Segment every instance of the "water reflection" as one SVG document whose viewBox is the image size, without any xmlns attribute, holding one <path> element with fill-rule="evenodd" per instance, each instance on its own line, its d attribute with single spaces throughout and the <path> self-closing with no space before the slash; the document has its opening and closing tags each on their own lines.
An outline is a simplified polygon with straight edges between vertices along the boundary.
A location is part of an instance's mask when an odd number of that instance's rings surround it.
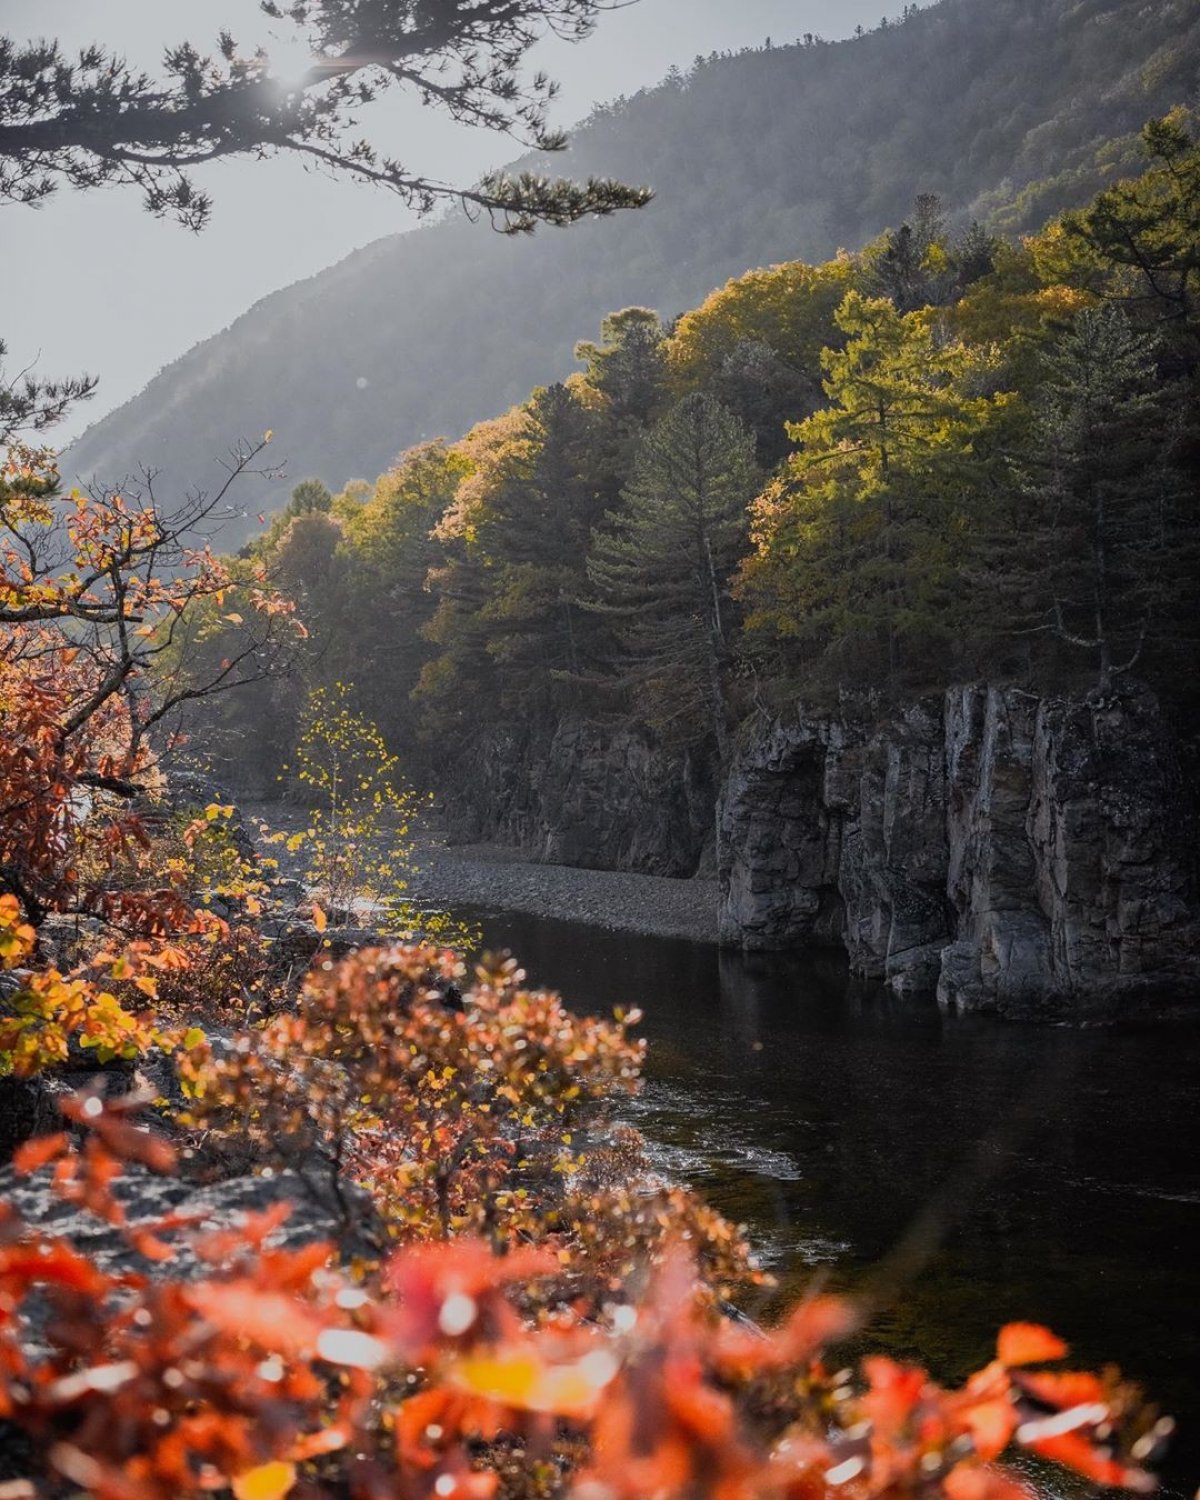
<svg viewBox="0 0 1200 1500">
<path fill-rule="evenodd" d="M 947 1379 L 985 1362 L 997 1324 L 1016 1317 L 1048 1322 L 1070 1340 L 1081 1362 L 1117 1361 L 1175 1412 L 1183 1430 L 1167 1478 L 1190 1497 L 1200 1476 L 1200 1322 L 1196 1307 L 1200 1206 L 1195 1072 L 1200 1036 L 1195 1027 L 1079 1031 L 952 1017 L 852 981 L 838 960 L 722 955 L 703 945 L 642 938 L 511 914 L 481 914 L 489 942 L 515 950 L 534 981 L 561 988 L 578 1009 L 640 1004 L 650 1047 L 647 1090 L 633 1111 L 664 1169 L 695 1184 L 726 1214 L 745 1222 L 789 1296 L 819 1274 L 844 1287 L 877 1286 L 883 1273 L 904 1286 L 870 1330 L 874 1344 L 923 1359 Z"/>
</svg>

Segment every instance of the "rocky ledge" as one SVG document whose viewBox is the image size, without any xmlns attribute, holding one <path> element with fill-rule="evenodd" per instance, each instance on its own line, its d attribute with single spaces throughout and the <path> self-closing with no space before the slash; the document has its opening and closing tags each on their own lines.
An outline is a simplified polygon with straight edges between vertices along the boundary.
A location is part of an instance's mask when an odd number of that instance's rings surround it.
<svg viewBox="0 0 1200 1500">
<path fill-rule="evenodd" d="M 750 949 L 844 948 L 860 975 L 885 980 L 899 994 L 933 994 L 945 1006 L 1023 1016 L 1107 1019 L 1200 1002 L 1200 903 L 1197 898 L 1194 833 L 1176 743 L 1152 693 L 1132 686 L 1115 695 L 1067 701 L 976 684 L 914 705 L 871 727 L 844 716 L 794 715 L 747 729 L 722 792 L 717 816 L 722 942 Z"/>
</svg>

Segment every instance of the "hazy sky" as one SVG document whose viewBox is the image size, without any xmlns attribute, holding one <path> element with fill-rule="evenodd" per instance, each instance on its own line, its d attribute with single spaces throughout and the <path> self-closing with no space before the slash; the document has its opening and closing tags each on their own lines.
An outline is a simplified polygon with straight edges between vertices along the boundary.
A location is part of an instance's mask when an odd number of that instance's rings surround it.
<svg viewBox="0 0 1200 1500">
<path fill-rule="evenodd" d="M 199 237 L 142 213 L 137 192 L 118 189 L 84 195 L 63 192 L 38 212 L 9 205 L 0 208 L 0 331 L 9 345 L 8 374 L 34 361 L 42 373 L 90 371 L 101 375 L 100 392 L 52 435 L 58 444 L 136 392 L 151 376 L 198 340 L 225 327 L 261 296 L 330 265 L 357 247 L 416 221 L 386 192 L 307 173 L 295 162 L 212 164 L 199 179 L 217 200 L 213 224 Z M 538 49 L 537 63 L 563 84 L 556 120 L 565 127 L 587 114 L 592 105 L 657 82 L 673 63 L 684 67 L 698 54 L 773 41 L 787 43 L 808 30 L 834 39 L 901 9 L 898 0 L 638 0 L 602 18 L 595 35 L 580 46 L 547 40 Z M 98 39 L 152 68 L 165 45 L 186 38 L 210 47 L 220 26 L 228 25 L 243 44 L 260 39 L 286 56 L 285 41 L 249 0 L 0 0 L 5 33 L 15 38 L 55 35 L 69 48 Z M 507 139 L 451 126 L 418 104 L 396 98 L 375 107 L 370 133 L 420 171 L 462 183 L 520 153 Z"/>
</svg>

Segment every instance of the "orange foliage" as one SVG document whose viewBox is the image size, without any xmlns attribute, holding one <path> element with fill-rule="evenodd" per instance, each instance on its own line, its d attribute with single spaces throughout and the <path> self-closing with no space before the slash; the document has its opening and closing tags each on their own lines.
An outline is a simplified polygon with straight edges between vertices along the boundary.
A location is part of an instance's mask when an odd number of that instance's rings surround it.
<svg viewBox="0 0 1200 1500">
<path fill-rule="evenodd" d="M 1015 1444 L 1102 1483 L 1148 1490 L 1152 1482 L 1132 1455 L 1151 1451 L 1152 1419 L 1116 1377 L 1026 1368 L 1067 1354 L 1061 1339 L 1035 1324 L 1002 1328 L 994 1361 L 953 1391 L 920 1368 L 875 1355 L 855 1375 L 827 1352 L 860 1327 L 856 1307 L 831 1296 L 806 1300 L 772 1332 L 724 1316 L 689 1238 L 705 1210 L 644 1190 L 655 1209 L 639 1223 L 637 1185 L 628 1183 L 617 1254 L 596 1219 L 572 1218 L 572 1188 L 555 1195 L 530 1145 L 636 1074 L 639 1051 L 622 1024 L 578 1020 L 552 995 L 526 991 L 512 962 L 484 968 L 461 998 L 445 988 L 461 971 L 452 955 L 411 946 L 360 955 L 309 976 L 298 1009 L 236 1039 L 222 1066 L 197 1047 L 184 1064 L 194 1092 L 249 1113 L 261 1138 L 335 1156 L 345 1186 L 371 1173 L 394 1230 L 417 1243 L 346 1261 L 335 1243 L 278 1248 L 286 1205 L 207 1235 L 178 1215 L 130 1222 L 113 1187 L 127 1160 L 156 1172 L 174 1170 L 173 1147 L 134 1120 L 138 1101 L 76 1097 L 64 1112 L 88 1137 L 80 1147 L 64 1131 L 22 1149 L 16 1171 L 50 1173 L 57 1193 L 106 1221 L 148 1268 L 114 1273 L 70 1243 L 0 1208 L 0 1420 L 31 1439 L 36 1493 L 54 1498 L 83 1490 L 100 1500 L 169 1500 L 232 1493 L 236 1500 L 574 1497 L 578 1500 L 869 1500 L 905 1496 L 970 1500 L 1032 1500 L 1027 1482 L 999 1462 Z M 201 1266 L 191 1280 L 172 1268 L 183 1235 Z M 715 1216 L 701 1254 L 732 1247 Z"/>
<path fill-rule="evenodd" d="M 693 1261 L 677 1238 L 653 1257 L 644 1296 L 589 1318 L 562 1304 L 533 1322 L 518 1310 L 531 1288 L 556 1268 L 553 1254 L 532 1248 L 503 1255 L 473 1239 L 400 1250 L 365 1275 L 338 1269 L 331 1244 L 284 1251 L 271 1245 L 286 1209 L 251 1217 L 236 1234 L 191 1234 L 202 1268 L 197 1278 L 107 1273 L 69 1243 L 5 1214 L 0 1221 L 0 1417 L 33 1440 L 41 1495 L 83 1490 L 101 1500 L 180 1500 L 230 1491 L 242 1500 L 300 1497 L 491 1497 L 501 1490 L 496 1457 L 520 1452 L 533 1492 L 630 1500 L 806 1500 L 944 1494 L 951 1500 L 1029 1500 L 1027 1483 L 995 1462 L 1012 1441 L 1104 1484 L 1147 1489 L 1149 1477 L 1122 1454 L 1119 1424 L 1131 1416 L 1128 1392 L 1085 1375 L 1014 1372 L 999 1358 L 955 1392 L 941 1388 L 924 1371 L 880 1357 L 865 1360 L 860 1377 L 828 1373 L 823 1350 L 856 1327 L 854 1308 L 832 1298 L 803 1303 L 779 1329 L 766 1333 L 723 1319 L 701 1293 Z M 187 1227 L 174 1220 L 128 1227 L 108 1188 L 124 1155 L 170 1171 L 171 1150 L 129 1122 L 129 1108 L 82 1097 L 69 1113 L 94 1132 L 80 1151 L 60 1135 L 22 1153 L 19 1172 L 55 1168 L 58 1190 L 113 1222 L 135 1244 L 170 1243 Z M 1064 1347 L 1047 1330 L 1017 1324 L 1001 1331 L 1000 1349 L 1019 1352 Z M 768 1384 L 787 1395 L 766 1421 L 756 1395 Z M 41 1341 L 22 1340 L 22 1319 L 42 1303 Z M 1046 1412 L 1080 1393 L 1096 1399 Z"/>
<path fill-rule="evenodd" d="M 157 997 L 156 973 L 192 962 L 195 953 L 227 936 L 227 925 L 200 908 L 194 893 L 158 858 L 137 803 L 161 784 L 149 738 L 180 702 L 232 684 L 253 667 L 286 604 L 252 583 L 243 586 L 249 608 L 265 622 L 236 659 L 223 661 L 207 681 L 150 680 L 187 632 L 195 608 L 219 603 L 234 584 L 227 569 L 205 549 L 188 545 L 188 528 L 204 521 L 222 496 L 188 505 L 167 525 L 151 502 L 128 501 L 120 495 L 56 497 L 57 475 L 47 453 L 11 449 L 0 475 L 0 853 L 0 964 L 27 970 L 0 1023 L 0 1072 L 28 1073 L 67 1059 L 71 1046 L 91 1047 L 99 1060 L 134 1055 L 155 1039 L 144 1005 Z M 69 975 L 50 966 L 37 937 L 51 915 L 100 924 L 118 939 L 116 952 L 93 955 Z M 250 447 L 237 457 L 230 479 L 244 470 L 258 450 Z"/>
</svg>

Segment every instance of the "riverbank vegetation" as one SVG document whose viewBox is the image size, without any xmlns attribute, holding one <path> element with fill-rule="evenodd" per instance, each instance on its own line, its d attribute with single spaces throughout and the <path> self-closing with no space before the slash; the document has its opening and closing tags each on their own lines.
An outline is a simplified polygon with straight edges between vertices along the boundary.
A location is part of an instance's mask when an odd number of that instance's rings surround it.
<svg viewBox="0 0 1200 1500">
<path fill-rule="evenodd" d="M 0 479 L 0 1085 L 6 1167 L 0 1210 L 0 1500 L 382 1497 L 800 1500 L 821 1496 L 1031 1500 L 1016 1453 L 1143 1493 L 1171 1424 L 1115 1373 L 1067 1369 L 1065 1343 L 1036 1323 L 1006 1323 L 988 1363 L 956 1389 L 881 1353 L 848 1361 L 876 1308 L 813 1293 L 768 1331 L 738 1315 L 737 1298 L 765 1281 L 744 1235 L 686 1188 L 655 1178 L 618 1107 L 641 1080 L 635 1011 L 588 1019 L 529 983 L 513 959 L 455 951 L 403 897 L 403 868 L 376 851 L 413 812 L 387 744 L 406 743 L 431 781 L 465 736 L 568 710 L 641 722 L 667 743 L 722 758 L 745 715 L 793 693 L 832 694 L 852 666 L 859 692 L 891 700 L 986 656 L 1014 681 L 1112 684 L 1135 669 L 1166 688 L 1190 638 L 1188 500 L 1194 492 L 1199 152 L 1184 110 L 1146 127 L 1147 170 L 1019 245 L 946 225 L 933 198 L 862 254 L 739 277 L 670 327 L 643 307 L 615 312 L 579 351 L 584 370 L 454 441 L 423 443 L 372 486 L 301 485 L 262 541 L 225 560 L 202 545 L 223 491 L 165 517 L 153 494 L 62 494 L 50 454 L 13 443 Z M 198 226 L 208 209 L 186 173 L 193 157 L 309 147 L 422 203 L 442 190 L 343 140 L 348 110 L 368 101 L 358 44 L 428 98 L 448 94 L 450 111 L 497 127 L 523 123 L 543 148 L 547 84 L 521 95 L 513 74 L 543 19 L 586 32 L 598 7 L 586 0 L 472 6 L 446 33 L 414 31 L 423 8 L 326 3 L 264 7 L 313 28 L 325 67 L 286 95 L 225 36 L 216 65 L 181 47 L 160 90 L 96 48 L 69 67 L 51 44 L 0 52 L 10 109 L 0 194 L 34 203 L 61 179 L 84 188 L 133 177 L 153 208 Z M 288 775 L 313 814 L 294 844 L 311 888 L 283 881 L 240 832 L 236 811 L 172 764 L 189 729 L 193 748 L 244 774 Z M 638 190 L 515 178 L 460 196 L 523 229 L 642 202 Z M 91 386 L 84 377 L 0 389 L 4 438 L 36 433 Z M 366 901 L 379 928 L 364 939 L 339 931 Z M 234 454 L 231 484 L 259 461 L 258 443 Z"/>
<path fill-rule="evenodd" d="M 1170 1425 L 1116 1374 L 1061 1369 L 1066 1344 L 1037 1324 L 1006 1324 L 991 1362 L 960 1388 L 944 1389 L 924 1369 L 877 1354 L 850 1368 L 834 1352 L 870 1318 L 871 1306 L 814 1295 L 771 1332 L 738 1319 L 731 1302 L 764 1280 L 742 1233 L 685 1188 L 655 1179 L 613 1105 L 638 1086 L 643 1051 L 632 1012 L 604 1020 L 575 1017 L 554 993 L 532 989 L 512 958 L 468 960 L 425 942 L 390 942 L 340 955 L 323 909 L 312 902 L 307 924 L 280 929 L 272 868 L 238 845 L 232 808 L 171 797 L 146 734 L 179 701 L 172 633 L 190 615 L 241 631 L 253 604 L 265 635 L 297 626 L 267 578 L 238 585 L 203 552 L 160 578 L 144 552 L 165 534 L 154 512 L 72 498 L 63 571 L 29 564 L 54 484 L 41 462 L 8 470 L 7 515 L 24 518 L 5 557 L 2 697 L 9 721 L 27 725 L 5 764 L 4 894 L 0 894 L 0 1094 L 11 1153 L 0 1217 L 0 1482 L 12 1500 L 94 1495 L 99 1500 L 425 1496 L 691 1496 L 945 1495 L 950 1500 L 1030 1500 L 1033 1490 L 1001 1461 L 1011 1447 L 1064 1465 L 1094 1482 L 1143 1490 Z M 387 752 L 338 699 L 315 702 L 297 762 L 307 788 L 369 819 L 386 796 Z M 321 824 L 335 884 L 351 878 Z M 222 657 L 210 696 L 234 668 Z M 314 961 L 296 968 L 297 937 Z"/>
</svg>

